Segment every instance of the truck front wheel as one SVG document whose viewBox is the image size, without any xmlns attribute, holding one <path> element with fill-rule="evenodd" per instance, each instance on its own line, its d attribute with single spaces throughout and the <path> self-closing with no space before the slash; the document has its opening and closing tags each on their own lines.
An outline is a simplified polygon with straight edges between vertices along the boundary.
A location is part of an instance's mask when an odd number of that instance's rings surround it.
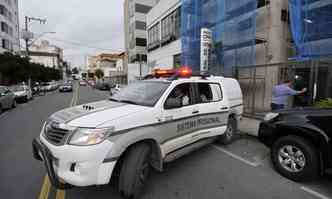
<svg viewBox="0 0 332 199">
<path fill-rule="evenodd" d="M 133 146 L 132 146 L 126 154 L 121 168 L 119 179 L 119 190 L 122 195 L 126 198 L 138 198 L 142 192 L 147 179 L 151 168 L 150 165 L 150 155 L 151 149 L 149 145 L 145 144 L 138 144 Z"/>
</svg>

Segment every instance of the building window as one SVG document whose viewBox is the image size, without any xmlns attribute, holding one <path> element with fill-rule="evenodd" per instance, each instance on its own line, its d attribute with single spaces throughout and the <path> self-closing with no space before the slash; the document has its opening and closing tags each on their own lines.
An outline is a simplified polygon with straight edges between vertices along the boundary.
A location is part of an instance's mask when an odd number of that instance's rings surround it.
<svg viewBox="0 0 332 199">
<path fill-rule="evenodd" d="M 147 14 L 151 9 L 153 7 L 145 5 L 136 3 L 135 6 L 135 12 Z"/>
<path fill-rule="evenodd" d="M 146 23 L 141 21 L 135 21 L 135 25 L 136 29 L 142 30 L 146 30 Z"/>
<path fill-rule="evenodd" d="M 2 48 L 4 49 L 11 50 L 11 46 L 10 41 L 6 39 L 2 39 Z"/>
<path fill-rule="evenodd" d="M 181 17 L 181 8 L 177 8 L 176 10 L 164 18 L 161 22 L 161 41 L 163 45 L 180 38 Z"/>
<path fill-rule="evenodd" d="M 144 47 L 148 44 L 147 43 L 146 39 L 142 38 L 136 38 L 136 46 L 140 46 Z"/>
<path fill-rule="evenodd" d="M 160 45 L 160 25 L 161 24 L 157 23 L 148 30 L 148 50 L 152 50 L 158 48 Z"/>
</svg>

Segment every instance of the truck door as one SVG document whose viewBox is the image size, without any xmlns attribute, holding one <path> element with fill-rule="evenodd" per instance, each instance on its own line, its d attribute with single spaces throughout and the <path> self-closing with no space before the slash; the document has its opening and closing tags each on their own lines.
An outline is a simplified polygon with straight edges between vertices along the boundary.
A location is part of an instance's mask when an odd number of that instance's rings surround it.
<svg viewBox="0 0 332 199">
<path fill-rule="evenodd" d="M 196 96 L 197 96 L 196 100 L 199 107 L 200 113 L 200 117 L 198 121 L 198 125 L 206 131 L 202 133 L 201 138 L 214 136 L 218 135 L 223 134 L 227 127 L 229 111 L 228 103 L 226 99 L 224 99 L 222 89 L 220 83 L 211 83 L 205 82 L 203 83 L 196 83 L 195 86 Z"/>
<path fill-rule="evenodd" d="M 189 144 L 191 140 L 188 135 L 196 131 L 197 129 L 196 121 L 199 117 L 199 113 L 198 106 L 194 102 L 193 83 L 183 83 L 176 86 L 170 93 L 166 99 L 163 106 L 161 122 L 162 124 L 160 129 L 163 134 L 162 136 L 164 140 L 163 143 L 163 150 L 167 155 L 167 153 Z"/>
</svg>

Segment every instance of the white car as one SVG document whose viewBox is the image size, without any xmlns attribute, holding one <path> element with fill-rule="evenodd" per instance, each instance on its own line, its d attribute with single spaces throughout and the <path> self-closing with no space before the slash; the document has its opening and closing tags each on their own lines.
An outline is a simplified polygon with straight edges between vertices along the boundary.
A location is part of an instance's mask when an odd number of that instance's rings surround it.
<svg viewBox="0 0 332 199">
<path fill-rule="evenodd" d="M 32 99 L 33 99 L 33 96 L 32 91 L 30 87 L 25 85 L 16 85 L 18 86 L 14 86 L 10 88 L 13 93 L 15 94 L 15 98 L 17 102 L 27 102 Z"/>
<path fill-rule="evenodd" d="M 178 76 L 141 81 L 130 85 L 122 89 L 108 100 L 78 106 L 66 109 L 53 114 L 45 123 L 38 138 L 33 141 L 34 157 L 39 160 L 43 160 L 52 184 L 58 188 L 65 189 L 74 186 L 82 187 L 87 186 L 108 184 L 111 178 L 118 178 L 120 192 L 125 198 L 137 197 L 141 190 L 151 168 L 162 171 L 164 163 L 169 162 L 216 140 L 228 145 L 232 141 L 243 112 L 242 92 L 238 83 L 235 79 L 207 76 L 198 76 L 192 77 L 188 75 L 188 71 L 182 75 L 181 70 Z"/>
</svg>

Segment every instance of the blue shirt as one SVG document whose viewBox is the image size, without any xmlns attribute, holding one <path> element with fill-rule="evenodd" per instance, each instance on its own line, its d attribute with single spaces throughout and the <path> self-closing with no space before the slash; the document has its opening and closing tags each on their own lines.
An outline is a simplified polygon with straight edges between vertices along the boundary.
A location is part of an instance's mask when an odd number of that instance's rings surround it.
<svg viewBox="0 0 332 199">
<path fill-rule="evenodd" d="M 299 92 L 292 89 L 286 84 L 282 84 L 274 87 L 272 95 L 272 103 L 282 105 L 287 105 L 288 99 L 289 96 L 293 96 L 299 94 Z"/>
</svg>

